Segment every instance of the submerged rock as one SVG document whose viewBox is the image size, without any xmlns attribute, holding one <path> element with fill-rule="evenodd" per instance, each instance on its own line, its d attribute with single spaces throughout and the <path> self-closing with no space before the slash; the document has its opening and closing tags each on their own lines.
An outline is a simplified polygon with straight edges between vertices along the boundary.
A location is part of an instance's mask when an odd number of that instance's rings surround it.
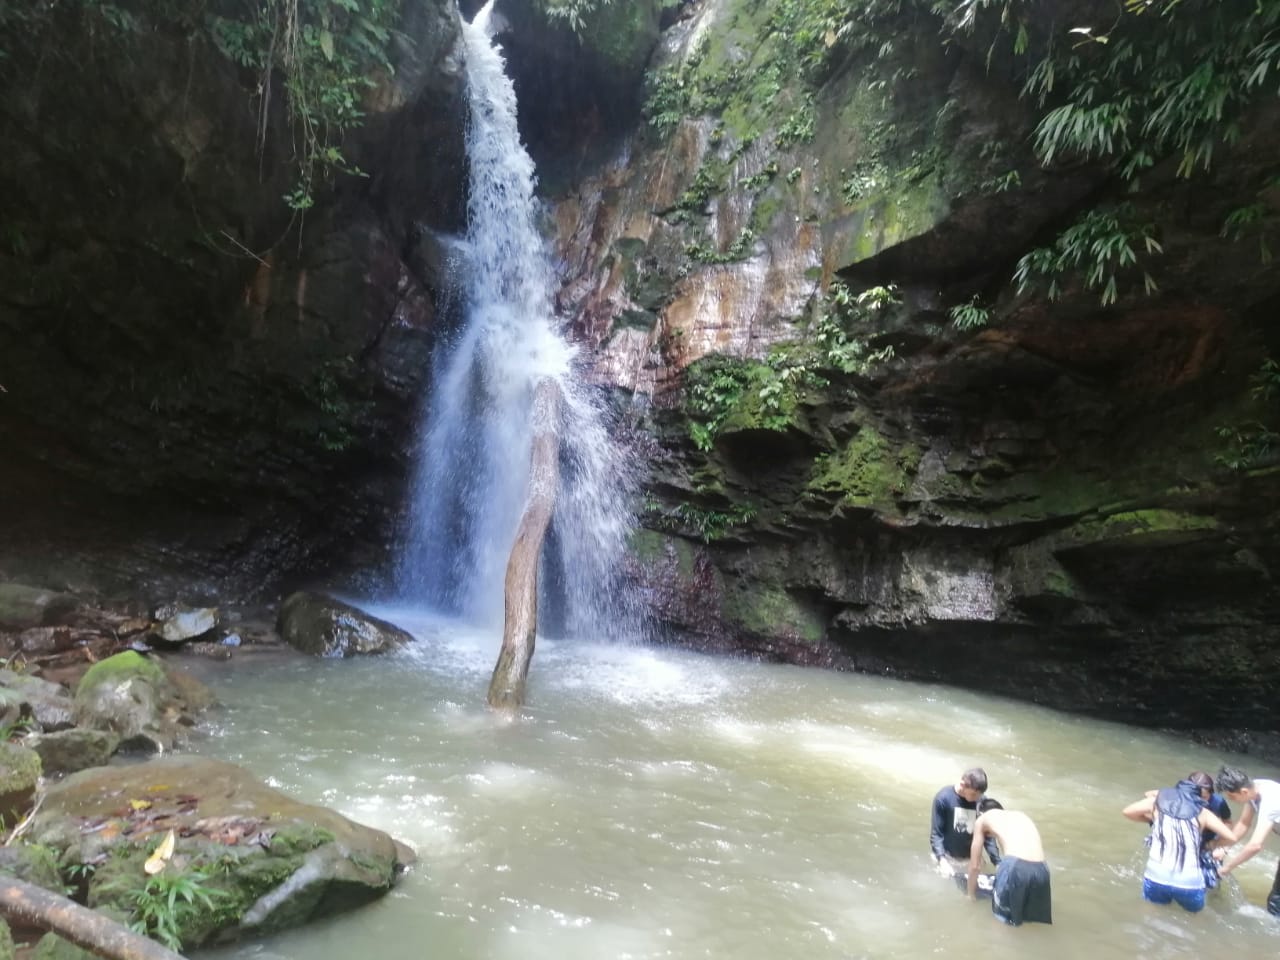
<svg viewBox="0 0 1280 960">
<path fill-rule="evenodd" d="M 149 879 L 142 866 L 170 829 L 177 835 L 175 850 L 160 876 L 186 877 L 210 892 L 217 909 L 177 911 L 178 934 L 185 948 L 277 930 L 358 906 L 387 892 L 412 855 L 385 833 L 356 823 L 326 808 L 299 802 L 261 783 L 244 769 L 220 761 L 183 757 L 124 767 L 104 767 L 73 775 L 51 789 L 31 828 L 31 841 L 54 850 L 62 863 L 96 865 L 86 896 L 90 907 L 134 913 L 136 895 Z"/>
<path fill-rule="evenodd" d="M 317 656 L 336 657 L 387 652 L 413 641 L 413 637 L 402 629 L 368 614 L 353 606 L 317 593 L 298 592 L 286 599 L 279 613 L 278 630 L 287 643 L 300 651 Z"/>
</svg>

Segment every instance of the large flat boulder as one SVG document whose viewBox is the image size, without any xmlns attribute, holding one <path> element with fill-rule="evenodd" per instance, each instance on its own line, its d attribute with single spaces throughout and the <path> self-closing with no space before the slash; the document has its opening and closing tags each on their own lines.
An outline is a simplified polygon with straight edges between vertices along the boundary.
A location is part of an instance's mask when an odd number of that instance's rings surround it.
<svg viewBox="0 0 1280 960">
<path fill-rule="evenodd" d="M 358 906 L 385 894 L 414 855 L 384 832 L 354 822 L 329 809 L 301 802 L 269 787 L 233 763 L 191 757 L 175 757 L 122 767 L 100 767 L 72 775 L 50 789 L 30 831 L 30 841 L 55 850 L 61 863 L 93 866 L 86 899 L 94 909 L 120 911 L 136 920 L 137 896 L 149 879 L 143 865 L 171 829 L 176 837 L 174 852 L 159 875 L 171 878 L 186 876 L 209 892 L 217 909 L 178 911 L 177 932 L 184 948 L 278 930 Z"/>
</svg>

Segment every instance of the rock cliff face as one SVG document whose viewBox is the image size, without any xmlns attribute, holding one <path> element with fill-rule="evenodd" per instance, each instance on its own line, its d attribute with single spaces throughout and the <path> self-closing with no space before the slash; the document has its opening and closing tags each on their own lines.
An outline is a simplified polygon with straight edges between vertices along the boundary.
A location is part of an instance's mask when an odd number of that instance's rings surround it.
<svg viewBox="0 0 1280 960">
<path fill-rule="evenodd" d="M 345 79 L 358 91 L 361 121 L 332 144 L 361 175 L 318 172 L 306 201 L 284 202 L 299 186 L 299 157 L 307 137 L 289 103 L 285 69 L 255 66 L 254 23 L 284 5 L 80 0 L 54 5 L 0 4 L 4 38 L 0 59 L 0 388 L 0 566 L 19 579 L 71 587 L 115 581 L 137 591 L 165 577 L 248 594 L 343 562 L 359 565 L 377 557 L 390 538 L 444 277 L 431 231 L 458 228 L 464 194 L 457 12 L 452 0 L 404 0 L 369 72 Z"/>
<path fill-rule="evenodd" d="M 1133 721 L 1189 727 L 1275 730 L 1280 713 L 1267 691 L 1280 677 L 1276 532 L 1280 472 L 1265 451 L 1237 442 L 1247 420 L 1274 424 L 1262 364 L 1274 342 L 1280 281 L 1259 243 L 1275 228 L 1280 199 L 1266 161 L 1277 149 L 1275 99 L 1252 106 L 1208 173 L 1179 178 L 1176 159 L 1158 163 L 1131 193 L 1103 163 L 1042 164 L 1029 147 L 1040 113 L 980 34 L 941 44 L 939 22 L 893 21 L 884 42 L 848 45 L 829 33 L 823 60 L 793 83 L 798 44 L 777 19 L 796 5 L 705 0 L 664 34 L 648 79 L 647 123 L 617 148 L 616 160 L 555 202 L 555 224 L 566 276 L 561 305 L 596 349 L 593 376 L 630 397 L 654 468 L 635 560 L 669 639 L 699 647 L 954 682 Z M 1139 252 L 1155 292 L 1137 281 L 1100 305 L 1098 288 L 1068 278 L 1057 301 L 1009 282 L 1020 257 L 1117 196 L 1160 244 Z M 1260 228 L 1242 243 L 1223 239 L 1231 210 L 1255 203 Z"/>
</svg>

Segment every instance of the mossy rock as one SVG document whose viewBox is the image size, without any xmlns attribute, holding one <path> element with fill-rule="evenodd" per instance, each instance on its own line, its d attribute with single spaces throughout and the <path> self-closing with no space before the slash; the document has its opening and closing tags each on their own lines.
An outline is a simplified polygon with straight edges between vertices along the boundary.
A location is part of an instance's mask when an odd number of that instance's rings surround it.
<svg viewBox="0 0 1280 960">
<path fill-rule="evenodd" d="M 53 933 L 46 933 L 37 943 L 31 956 L 32 960 L 97 960 L 97 955 L 78 946 Z"/>
<path fill-rule="evenodd" d="M 15 949 L 11 931 L 7 922 L 2 918 L 0 918 L 0 960 L 14 960 L 15 956 Z"/>
<path fill-rule="evenodd" d="M 182 875 L 208 892 L 213 906 L 179 913 L 178 930 L 184 947 L 229 940 L 248 933 L 257 935 L 306 922 L 357 906 L 384 894 L 413 855 L 385 833 L 353 822 L 333 811 L 291 799 L 232 764 L 191 757 L 173 757 L 133 766 L 97 768 L 73 775 L 50 789 L 31 827 L 31 838 L 56 852 L 64 865 L 102 861 L 89 882 L 88 901 L 92 908 L 130 912 L 149 879 L 142 866 L 170 828 L 178 835 L 174 854 L 153 885 L 152 895 L 161 895 L 166 885 Z"/>
<path fill-rule="evenodd" d="M 826 623 L 822 616 L 798 601 L 780 585 L 735 581 L 724 590 L 723 613 L 726 620 L 747 632 L 762 637 L 784 637 L 797 638 L 811 644 L 819 643 L 825 637 Z"/>
<path fill-rule="evenodd" d="M 79 726 L 118 734 L 130 747 L 151 744 L 148 751 L 170 747 L 178 734 L 173 723 L 163 714 L 164 705 L 174 696 L 161 665 L 130 650 L 108 658 L 96 664 L 86 673 L 77 686 L 74 701 L 75 720 Z"/>
<path fill-rule="evenodd" d="M 165 682 L 165 674 L 163 668 L 157 663 L 144 657 L 133 651 L 125 651 L 101 661 L 90 668 L 81 679 L 76 689 L 77 698 L 88 689 L 104 684 L 117 684 L 127 682 L 135 677 L 143 679 L 158 688 Z"/>
<path fill-rule="evenodd" d="M 0 814 L 6 823 L 11 823 L 20 814 L 29 808 L 42 772 L 41 758 L 32 750 L 14 743 L 0 742 Z"/>
<path fill-rule="evenodd" d="M 0 629 L 21 630 L 46 624 L 75 608 L 78 603 L 77 599 L 70 595 L 35 587 L 6 582 L 0 584 Z"/>
<path fill-rule="evenodd" d="M 18 843 L 7 847 L 0 847 L 0 873 L 55 892 L 61 892 L 63 888 L 62 878 L 58 866 L 56 852 L 48 846 L 32 843 Z"/>
<path fill-rule="evenodd" d="M 81 728 L 74 728 L 30 737 L 25 742 L 40 758 L 46 773 L 71 773 L 96 766 L 105 765 L 120 744 L 120 736 L 114 732 Z"/>
</svg>

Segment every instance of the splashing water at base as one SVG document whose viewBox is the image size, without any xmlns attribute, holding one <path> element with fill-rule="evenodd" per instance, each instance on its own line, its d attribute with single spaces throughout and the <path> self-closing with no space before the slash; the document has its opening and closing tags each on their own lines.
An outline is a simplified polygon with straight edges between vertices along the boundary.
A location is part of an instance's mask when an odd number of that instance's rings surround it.
<svg viewBox="0 0 1280 960">
<path fill-rule="evenodd" d="M 503 576 L 516 527 L 525 502 L 530 467 L 532 394 L 540 381 L 554 381 L 562 398 L 559 434 L 561 481 L 550 538 L 559 554 L 545 585 L 554 591 L 562 632 L 581 635 L 597 623 L 613 623 L 623 634 L 635 634 L 634 605 L 621 585 L 619 566 L 631 522 L 626 503 L 632 486 L 627 468 L 610 441 L 600 405 L 573 377 L 574 349 L 560 336 L 553 306 L 554 275 L 537 224 L 534 166 L 519 139 L 515 93 L 491 34 L 491 1 L 463 28 L 469 109 L 467 144 L 469 167 L 468 230 L 460 249 L 463 327 L 437 360 L 411 510 L 410 535 L 397 575 L 402 596 L 488 625 L 501 621 Z"/>
<path fill-rule="evenodd" d="M 1147 905 L 1139 897 L 1145 828 L 1121 818 L 1120 808 L 1149 789 L 1233 759 L 1170 737 L 937 687 L 626 646 L 546 642 L 525 712 L 518 724 L 500 723 L 480 706 L 498 638 L 443 621 L 409 621 L 403 611 L 383 611 L 423 637 L 420 647 L 389 659 L 348 662 L 295 660 L 214 681 L 228 709 L 201 751 L 245 764 L 284 790 L 390 832 L 417 848 L 422 861 L 388 898 L 363 910 L 252 946 L 218 952 L 220 957 L 338 960 L 367 954 L 388 960 L 682 958 L 750 960 L 925 957 L 979 949 L 985 957 L 1048 960 L 1264 956 L 1280 949 L 1280 924 L 1260 911 L 1275 867 L 1274 849 L 1240 869 L 1248 907 L 1233 883 L 1213 894 L 1201 915 Z M 975 762 L 989 770 L 992 795 L 1037 819 L 1052 866 L 1055 925 L 1006 928 L 928 869 L 928 815 L 933 793 Z M 1268 773 L 1249 758 L 1234 758 L 1243 768 Z"/>
</svg>

